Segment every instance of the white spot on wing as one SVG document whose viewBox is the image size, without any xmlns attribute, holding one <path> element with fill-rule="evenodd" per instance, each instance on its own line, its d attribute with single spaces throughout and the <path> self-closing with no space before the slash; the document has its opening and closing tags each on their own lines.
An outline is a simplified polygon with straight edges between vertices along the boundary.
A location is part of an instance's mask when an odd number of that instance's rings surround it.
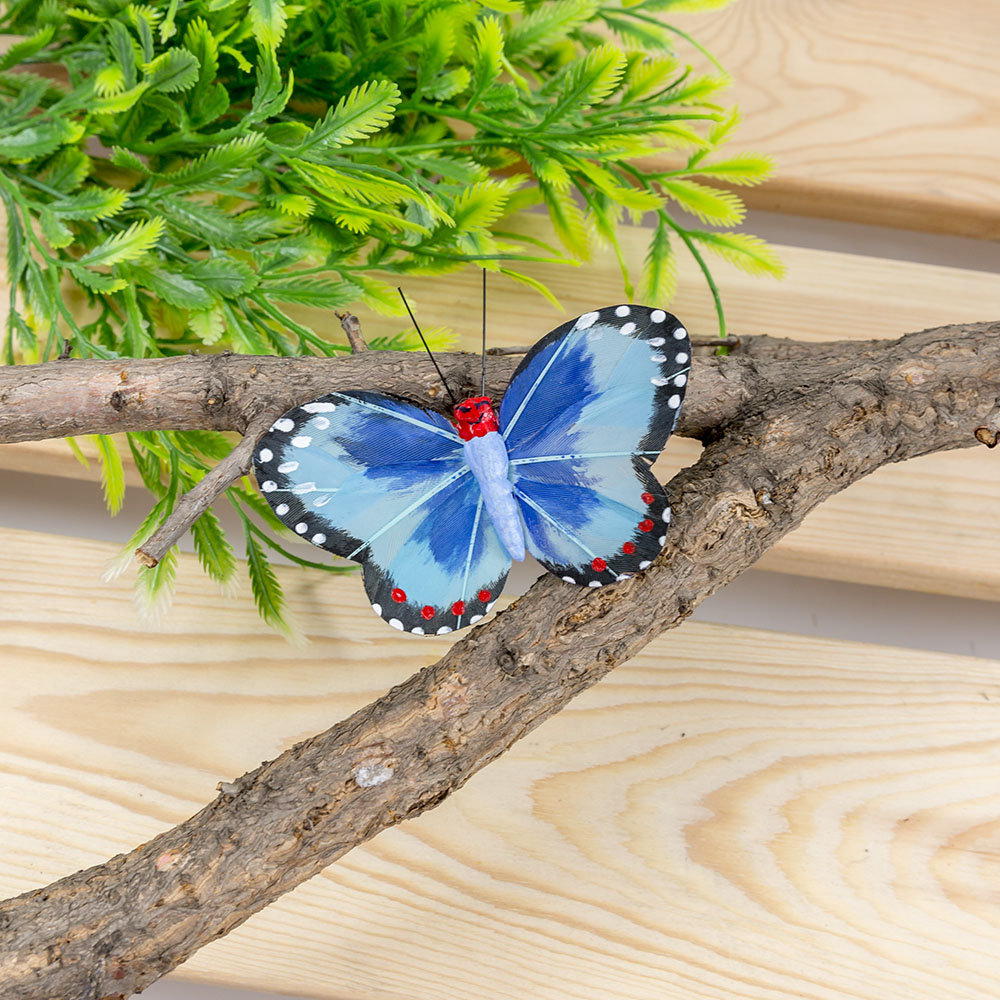
<svg viewBox="0 0 1000 1000">
<path fill-rule="evenodd" d="M 275 513 L 279 516 L 283 516 L 289 512 L 289 504 L 283 503 L 278 505 L 275 509 Z"/>
<path fill-rule="evenodd" d="M 629 315 L 630 311 L 629 307 L 627 305 L 623 305 L 616 308 L 615 311 L 616 316 L 623 317 Z"/>
<path fill-rule="evenodd" d="M 662 519 L 664 522 L 669 524 L 671 520 L 671 510 L 669 507 L 665 507 L 662 514 Z"/>
<path fill-rule="evenodd" d="M 664 545 L 666 541 L 666 536 L 664 535 L 665 536 L 660 536 L 658 542 L 659 540 L 660 547 Z"/>
<path fill-rule="evenodd" d="M 304 522 L 300 522 L 295 525 L 294 530 L 300 534 L 304 534 L 308 529 L 308 525 Z"/>
<path fill-rule="evenodd" d="M 593 580 L 588 583 L 589 587 L 597 588 L 602 586 L 601 581 Z"/>
<path fill-rule="evenodd" d="M 301 448 L 305 448 L 309 446 L 312 440 L 311 436 L 296 436 L 291 442 L 294 447 Z"/>
<path fill-rule="evenodd" d="M 277 488 L 277 484 L 272 481 L 266 481 L 260 485 L 260 487 L 262 492 L 274 492 Z"/>
<path fill-rule="evenodd" d="M 424 629 L 418 626 L 411 629 L 412 634 L 424 635 L 425 633 Z"/>
<path fill-rule="evenodd" d="M 294 420 L 284 417 L 279 419 L 272 425 L 271 430 L 275 430 L 285 432 L 291 431 L 294 426 Z"/>
<path fill-rule="evenodd" d="M 669 379 L 657 376 L 650 379 L 650 382 L 654 385 L 660 387 L 667 385 L 669 381 Z"/>
<path fill-rule="evenodd" d="M 632 322 L 627 322 L 621 327 L 619 332 L 623 335 L 631 335 L 636 329 L 636 324 Z"/>
<path fill-rule="evenodd" d="M 329 419 L 323 416 L 317 416 L 311 422 L 312 426 L 319 430 L 326 430 L 330 425 Z"/>
<path fill-rule="evenodd" d="M 569 576 L 563 576 L 562 579 L 565 582 L 572 584 L 576 584 L 577 581 L 573 577 Z"/>
<path fill-rule="evenodd" d="M 331 494 L 325 494 L 313 500 L 313 506 L 318 508 L 324 506 L 329 503 L 332 498 Z"/>
<path fill-rule="evenodd" d="M 639 569 L 644 570 L 651 565 L 651 560 L 644 560 L 639 563 Z"/>
<path fill-rule="evenodd" d="M 666 317 L 666 313 L 662 310 L 657 309 L 652 311 L 650 315 L 651 321 L 655 323 L 662 323 Z"/>
<path fill-rule="evenodd" d="M 689 359 L 688 353 L 680 352 L 675 356 L 675 362 L 679 364 L 686 363 Z"/>
<path fill-rule="evenodd" d="M 648 339 L 648 344 L 653 347 L 657 347 L 662 346 L 665 342 L 665 338 L 661 337 L 657 337 Z"/>
<path fill-rule="evenodd" d="M 475 624 L 483 618 L 483 615 L 473 615 L 469 620 L 471 624 Z"/>
<path fill-rule="evenodd" d="M 278 466 L 277 471 L 281 473 L 288 473 L 296 471 L 299 467 L 299 463 L 295 461 L 288 461 L 290 462 L 285 462 Z"/>
<path fill-rule="evenodd" d="M 273 452 L 269 449 L 260 449 L 260 451 L 258 454 L 258 460 L 261 462 L 266 463 L 271 461 L 273 457 Z"/>
<path fill-rule="evenodd" d="M 373 603 L 371 606 L 373 610 L 377 615 L 381 615 L 382 611 L 381 605 L 377 603 Z"/>
<path fill-rule="evenodd" d="M 400 631 L 405 630 L 401 620 L 394 618 L 388 620 L 388 624 L 392 627 Z"/>
<path fill-rule="evenodd" d="M 331 402 L 316 401 L 301 405 L 300 409 L 308 413 L 313 413 L 330 412 L 336 409 L 336 404 Z"/>
<path fill-rule="evenodd" d="M 449 633 L 454 630 L 450 627 L 446 626 L 442 626 L 437 630 L 437 634 L 440 635 Z"/>
<path fill-rule="evenodd" d="M 318 533 L 313 535 L 311 540 L 314 544 L 321 545 L 327 540 L 327 536 L 323 533 Z"/>
<path fill-rule="evenodd" d="M 667 402 L 668 406 L 675 409 L 679 407 L 680 403 L 680 396 L 675 394 L 670 397 Z"/>
<path fill-rule="evenodd" d="M 316 490 L 316 486 L 314 482 L 310 482 L 306 483 L 302 483 L 295 486 L 292 490 L 293 494 L 298 495 L 302 495 L 317 491 Z M 297 467 L 299 463 L 290 463 Z"/>
<path fill-rule="evenodd" d="M 674 384 L 679 387 L 683 387 L 686 383 L 688 377 L 684 374 L 678 374 L 674 379 Z"/>
<path fill-rule="evenodd" d="M 579 317 L 575 325 L 575 329 L 582 330 L 589 329 L 599 318 L 599 313 L 595 312 L 589 312 Z"/>
<path fill-rule="evenodd" d="M 674 330 L 673 335 L 674 339 L 683 340 L 687 335 L 686 329 L 682 327 L 678 327 L 678 328 Z"/>
<path fill-rule="evenodd" d="M 657 364 L 662 363 L 666 361 L 666 357 L 663 355 L 658 353 L 654 353 L 650 355 L 650 361 Z"/>
</svg>

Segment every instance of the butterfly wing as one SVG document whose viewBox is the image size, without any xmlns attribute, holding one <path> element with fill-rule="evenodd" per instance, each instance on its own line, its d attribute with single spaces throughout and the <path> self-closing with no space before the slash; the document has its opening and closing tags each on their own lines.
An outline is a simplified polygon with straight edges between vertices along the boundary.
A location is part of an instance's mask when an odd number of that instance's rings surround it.
<svg viewBox="0 0 1000 1000">
<path fill-rule="evenodd" d="M 485 613 L 501 589 L 511 563 L 482 508 L 480 490 L 465 461 L 461 440 L 445 418 L 401 400 L 371 392 L 336 392 L 294 408 L 276 421 L 258 444 L 253 462 L 260 489 L 278 518 L 292 530 L 321 548 L 364 564 L 364 584 L 374 610 L 394 627 L 419 634 L 445 633 L 472 623 Z"/>
<path fill-rule="evenodd" d="M 622 304 L 590 313 L 564 324 L 535 345 L 517 369 L 501 404 L 500 423 L 510 458 L 513 482 L 527 529 L 529 551 L 551 572 L 570 582 L 597 587 L 647 567 L 661 549 L 670 515 L 666 495 L 649 468 L 676 425 L 690 367 L 691 347 L 687 333 L 675 317 L 661 310 Z"/>
</svg>

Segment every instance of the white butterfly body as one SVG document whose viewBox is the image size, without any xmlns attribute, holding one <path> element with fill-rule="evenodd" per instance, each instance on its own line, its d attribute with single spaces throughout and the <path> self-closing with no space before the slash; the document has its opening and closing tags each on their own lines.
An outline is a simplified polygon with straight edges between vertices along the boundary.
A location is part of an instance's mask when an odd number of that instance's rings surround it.
<svg viewBox="0 0 1000 1000">
<path fill-rule="evenodd" d="M 479 485 L 484 505 L 502 544 L 513 560 L 523 562 L 526 552 L 524 526 L 519 506 L 513 494 L 513 487 L 509 477 L 509 460 L 503 436 L 497 431 L 489 431 L 485 435 L 470 438 L 464 442 L 464 453 L 468 465 Z"/>
</svg>

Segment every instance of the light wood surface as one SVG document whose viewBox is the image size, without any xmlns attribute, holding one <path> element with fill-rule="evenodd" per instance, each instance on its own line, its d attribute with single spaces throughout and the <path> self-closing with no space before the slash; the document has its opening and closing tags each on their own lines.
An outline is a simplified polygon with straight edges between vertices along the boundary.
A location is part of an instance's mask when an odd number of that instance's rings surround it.
<svg viewBox="0 0 1000 1000">
<path fill-rule="evenodd" d="M 439 809 L 378 838 L 193 958 L 179 977 L 320 997 L 418 1000 L 443 996 L 554 1000 L 648 1000 L 819 998 L 992 1000 L 1000 973 L 996 788 L 1000 779 L 1000 663 L 688 622 L 665 636 L 518 745 Z M 98 575 L 113 549 L 106 545 L 5 530 L 0 538 L 0 891 L 17 893 L 132 847 L 212 798 L 216 786 L 340 718 L 446 649 L 446 639 L 415 640 L 389 630 L 367 609 L 359 582 L 279 570 L 312 642 L 298 649 L 267 633 L 247 601 L 224 601 L 195 573 L 183 573 L 174 613 L 160 630 L 136 622 L 126 581 L 103 586 Z M 61 573 L 41 578 L 37 567 L 57 564 Z"/>
<path fill-rule="evenodd" d="M 746 194 L 749 204 L 785 212 L 995 239 L 1000 235 L 1000 65 L 994 45 L 1000 33 L 1000 4 L 987 0 L 879 0 L 742 0 L 723 10 L 668 18 L 689 31 L 719 59 L 736 84 L 729 93 L 745 115 L 732 149 L 754 149 L 774 157 L 778 165 L 775 180 Z"/>
<path fill-rule="evenodd" d="M 809 576 L 985 599 L 1000 599 L 1000 535 L 983 527 L 1000 489 L 1000 454 L 976 448 L 885 468 L 831 500 L 764 558 L 762 568 Z M 810 340 L 887 337 L 942 324 L 1000 318 L 1000 275 L 876 258 L 787 247 L 781 250 L 790 272 L 784 282 L 762 281 L 720 264 L 719 273 L 733 331 L 744 334 L 764 333 Z M 452 327 L 462 348 L 476 350 L 479 334 L 480 291 L 475 273 L 416 281 L 412 290 L 423 325 Z M 492 344 L 531 344 L 563 318 L 529 289 L 496 279 L 489 304 L 489 337 Z M 551 282 L 570 316 L 623 298 L 613 258 L 604 253 L 584 270 L 537 266 L 533 272 Z M 61 441 L 0 446 L 0 467 L 58 475 L 99 477 L 98 465 L 84 470 Z M 696 336 L 713 336 L 713 309 L 699 274 L 685 261 L 680 293 L 673 308 Z M 663 481 L 697 458 L 698 446 L 690 441 L 672 440 L 656 469 Z M 368 313 L 362 318 L 369 335 L 398 333 L 402 321 Z M 623 236 L 629 258 L 640 261 L 647 233 L 631 228 Z M 301 315 L 322 330 L 330 317 L 317 311 Z M 137 484 L 137 473 L 128 467 L 129 483 Z"/>
<path fill-rule="evenodd" d="M 687 622 L 660 639 L 521 743 L 437 809 L 359 849 L 178 969 L 179 978 L 335 1000 L 418 1000 L 443 997 L 530 1000 L 995 1000 L 1000 973 L 999 662 Z M 105 543 L 0 529 L 0 894 L 19 893 L 126 850 L 194 812 L 226 781 L 341 718 L 446 650 L 449 639 L 400 636 L 371 614 L 359 580 L 277 569 L 310 644 L 292 647 L 260 623 L 248 593 L 222 598 L 189 556 L 182 556 L 175 606 L 158 626 L 135 617 L 129 577 L 105 585 L 99 576 L 116 549 Z M 742 0 L 726 10 L 678 19 L 726 63 L 746 119 L 733 146 L 768 152 L 779 161 L 776 180 L 745 193 L 750 204 L 782 211 L 984 237 L 1000 237 L 1000 62 L 1000 5 L 986 1 Z M 1000 487 L 1000 455 L 977 448 L 884 469 L 823 506 L 760 563 L 761 567 L 820 577 L 991 599 L 1000 598 L 1000 542 L 991 527 Z M 732 331 L 811 339 L 886 337 L 944 323 L 1000 317 L 1000 276 L 785 247 L 788 279 L 775 284 L 717 265 Z M 469 350 L 479 338 L 479 290 L 472 274 L 407 283 L 423 326 L 452 326 Z M 488 330 L 494 344 L 531 344 L 562 318 L 536 295 L 499 280 L 492 285 Z M 537 267 L 573 315 L 624 298 L 610 255 L 580 269 Z M 62 442 L 0 447 L 0 469 L 87 476 Z M 696 336 L 714 335 L 712 306 L 700 275 L 684 260 L 676 310 Z M 697 457 L 697 445 L 673 441 L 657 469 L 662 479 Z M 647 233 L 625 233 L 626 255 L 638 268 Z M 368 335 L 398 332 L 400 321 L 364 315 Z M 302 311 L 321 330 L 330 317 Z"/>
</svg>

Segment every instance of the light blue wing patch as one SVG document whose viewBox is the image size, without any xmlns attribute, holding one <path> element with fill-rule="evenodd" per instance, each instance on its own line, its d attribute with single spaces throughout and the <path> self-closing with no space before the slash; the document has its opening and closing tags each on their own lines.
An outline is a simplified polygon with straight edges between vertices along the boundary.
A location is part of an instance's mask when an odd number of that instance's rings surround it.
<svg viewBox="0 0 1000 1000">
<path fill-rule="evenodd" d="M 510 561 L 482 517 L 473 531 L 480 490 L 466 463 L 462 443 L 445 417 L 378 393 L 345 392 L 331 394 L 289 410 L 258 442 L 254 462 L 259 487 L 278 518 L 293 531 L 326 550 L 363 563 L 366 589 L 376 611 L 393 625 L 422 635 L 462 627 L 483 614 L 502 586 Z M 457 601 L 465 604 L 461 614 L 450 613 Z M 406 595 L 394 601 L 393 593 Z"/>
<path fill-rule="evenodd" d="M 394 627 L 419 634 L 442 634 L 474 624 L 490 610 L 505 582 L 511 562 L 484 509 L 479 487 L 471 473 L 453 481 L 430 501 L 397 522 L 365 547 L 364 584 L 375 611 Z"/>
<path fill-rule="evenodd" d="M 500 424 L 507 441 L 513 482 L 524 513 L 529 551 L 552 572 L 570 582 L 599 586 L 647 567 L 664 544 L 670 514 L 664 491 L 648 469 L 678 421 L 692 355 L 688 335 L 676 318 L 663 311 L 635 305 L 619 305 L 589 313 L 560 327 L 537 344 L 517 369 L 501 405 Z"/>
<path fill-rule="evenodd" d="M 570 583 L 595 587 L 613 582 L 647 568 L 662 548 L 671 514 L 665 494 L 644 460 L 617 456 L 596 459 L 525 463 L 514 468 L 514 490 L 521 504 L 526 528 L 528 551 L 551 572 Z"/>
</svg>

